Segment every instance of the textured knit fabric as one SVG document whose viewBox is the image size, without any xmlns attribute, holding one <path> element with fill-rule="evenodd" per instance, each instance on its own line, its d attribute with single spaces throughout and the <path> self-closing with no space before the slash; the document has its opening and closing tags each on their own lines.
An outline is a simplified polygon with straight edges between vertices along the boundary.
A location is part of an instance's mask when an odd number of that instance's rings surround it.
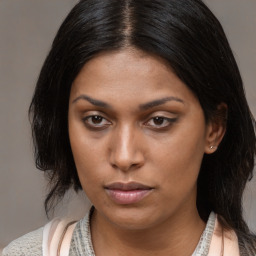
<svg viewBox="0 0 256 256">
<path fill-rule="evenodd" d="M 83 219 L 78 222 L 73 233 L 69 254 L 69 256 L 75 256 L 79 255 L 90 256 L 95 255 L 94 252 L 91 239 L 90 226 L 90 217 L 94 209 L 93 206 L 90 211 Z"/>
<path fill-rule="evenodd" d="M 199 242 L 192 256 L 207 256 L 209 251 L 210 245 L 212 238 L 214 230 L 216 218 L 215 212 L 214 214 L 212 211 L 208 219 L 206 227 L 200 238 Z"/>
<path fill-rule="evenodd" d="M 40 228 L 21 237 L 17 239 L 12 242 L 3 250 L 2 255 L 3 256 L 42 256 L 42 246 L 43 232 L 43 228 Z"/>
</svg>

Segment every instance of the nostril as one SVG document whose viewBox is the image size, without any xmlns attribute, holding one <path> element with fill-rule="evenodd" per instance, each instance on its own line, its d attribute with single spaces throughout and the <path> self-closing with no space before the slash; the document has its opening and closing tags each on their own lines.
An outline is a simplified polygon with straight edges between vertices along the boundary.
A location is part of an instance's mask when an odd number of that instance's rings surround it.
<svg viewBox="0 0 256 256">
<path fill-rule="evenodd" d="M 117 162 L 116 162 L 113 163 L 112 161 L 111 166 L 115 169 L 117 169 L 125 172 L 128 171 L 137 169 L 141 167 L 142 165 L 143 167 L 144 162 L 142 161 L 138 162 L 135 162 L 137 163 L 131 162 L 125 162 L 127 163 L 121 162 L 123 163 Z"/>
</svg>

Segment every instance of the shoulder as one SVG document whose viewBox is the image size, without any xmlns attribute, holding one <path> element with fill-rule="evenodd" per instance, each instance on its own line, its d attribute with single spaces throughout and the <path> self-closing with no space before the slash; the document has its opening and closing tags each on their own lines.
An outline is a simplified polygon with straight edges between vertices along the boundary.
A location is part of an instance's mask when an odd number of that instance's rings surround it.
<svg viewBox="0 0 256 256">
<path fill-rule="evenodd" d="M 3 251 L 2 256 L 41 256 L 42 254 L 42 249 L 43 231 L 43 227 L 42 227 L 23 236 L 11 242 Z"/>
<path fill-rule="evenodd" d="M 77 221 L 71 221 L 70 218 L 55 218 L 44 226 L 21 237 L 15 240 L 8 245 L 2 252 L 2 256 L 37 256 L 48 255 L 57 252 L 59 244 L 61 244 L 63 241 L 65 245 L 63 250 L 68 250 L 73 231 L 76 225 Z"/>
</svg>

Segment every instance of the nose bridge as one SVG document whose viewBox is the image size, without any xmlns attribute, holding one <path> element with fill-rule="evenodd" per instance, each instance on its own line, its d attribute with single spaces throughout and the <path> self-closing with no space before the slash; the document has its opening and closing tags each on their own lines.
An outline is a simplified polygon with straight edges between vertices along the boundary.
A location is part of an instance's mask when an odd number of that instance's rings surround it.
<svg viewBox="0 0 256 256">
<path fill-rule="evenodd" d="M 125 170 L 123 171 L 128 170 L 132 167 L 141 165 L 143 161 L 143 155 L 140 149 L 138 141 L 136 141 L 137 135 L 138 132 L 134 126 L 126 124 L 122 125 L 120 125 L 113 134 L 111 146 L 111 164 L 118 168 L 118 169 Z"/>
</svg>

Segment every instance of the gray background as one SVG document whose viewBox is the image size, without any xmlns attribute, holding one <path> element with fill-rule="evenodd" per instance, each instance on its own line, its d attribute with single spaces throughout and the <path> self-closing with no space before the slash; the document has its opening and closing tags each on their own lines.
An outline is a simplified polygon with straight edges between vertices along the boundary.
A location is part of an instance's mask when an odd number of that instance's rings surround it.
<svg viewBox="0 0 256 256">
<path fill-rule="evenodd" d="M 75 3 L 75 0 L 0 0 L 0 115 L 1 119 L 0 144 L 0 249 L 13 239 L 42 225 L 47 222 L 44 212 L 43 203 L 46 187 L 43 174 L 35 168 L 33 160 L 31 135 L 28 121 L 27 112 L 38 74 L 57 29 L 65 16 Z M 209 0 L 205 1 L 220 20 L 227 34 L 242 74 L 248 100 L 252 111 L 256 116 L 256 89 L 255 85 L 256 57 L 256 14 L 256 0 Z M 83 195 L 76 196 L 70 193 L 56 211 L 56 215 L 65 214 L 81 216 L 88 207 L 88 202 Z M 244 201 L 246 218 L 251 228 L 256 230 L 256 177 L 247 188 Z"/>
</svg>

